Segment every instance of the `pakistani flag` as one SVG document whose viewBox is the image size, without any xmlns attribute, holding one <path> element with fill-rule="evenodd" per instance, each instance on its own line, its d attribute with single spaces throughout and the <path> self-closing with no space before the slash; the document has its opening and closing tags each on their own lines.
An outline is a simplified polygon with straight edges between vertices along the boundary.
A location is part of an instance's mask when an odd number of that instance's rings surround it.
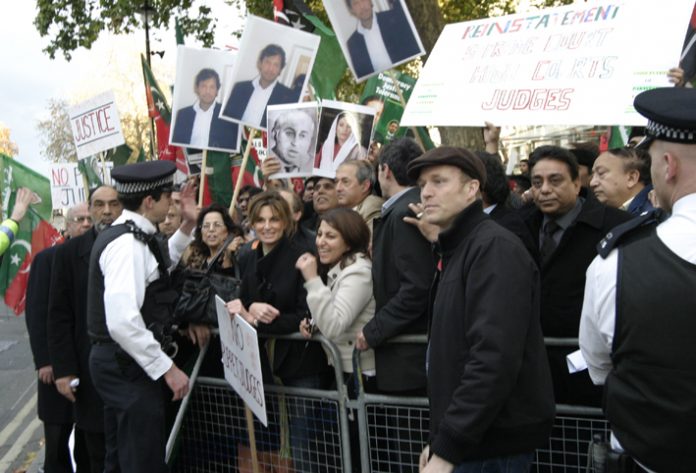
<svg viewBox="0 0 696 473">
<path fill-rule="evenodd" d="M 15 201 L 16 190 L 22 186 L 34 191 L 34 199 L 25 216 L 19 224 L 19 230 L 14 241 L 3 256 L 0 266 L 0 296 L 4 297 L 5 303 L 18 315 L 24 311 L 26 300 L 26 288 L 33 255 L 62 241 L 61 234 L 46 221 L 51 218 L 52 210 L 50 183 L 48 179 L 5 155 L 0 153 L 0 189 L 3 205 L 3 219 L 10 215 Z"/>
</svg>

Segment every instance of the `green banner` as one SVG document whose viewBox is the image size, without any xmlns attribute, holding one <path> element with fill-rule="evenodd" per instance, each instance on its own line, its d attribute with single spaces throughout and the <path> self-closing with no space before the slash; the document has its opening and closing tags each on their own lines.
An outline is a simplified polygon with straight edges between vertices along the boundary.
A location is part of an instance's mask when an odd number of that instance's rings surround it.
<svg viewBox="0 0 696 473">
<path fill-rule="evenodd" d="M 397 87 L 397 83 L 405 104 L 408 100 L 417 80 L 407 75 L 396 71 L 381 73 L 367 80 L 361 99 L 361 103 L 367 105 L 381 107 L 381 112 L 377 113 L 374 131 L 374 141 L 384 144 L 390 142 L 395 138 L 406 135 L 408 128 L 399 127 L 404 108 Z"/>
</svg>

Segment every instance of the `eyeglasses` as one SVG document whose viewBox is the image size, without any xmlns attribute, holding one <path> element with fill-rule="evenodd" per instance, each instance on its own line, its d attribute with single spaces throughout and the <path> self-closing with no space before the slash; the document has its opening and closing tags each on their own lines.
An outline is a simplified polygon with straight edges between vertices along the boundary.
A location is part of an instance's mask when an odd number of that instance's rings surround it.
<svg viewBox="0 0 696 473">
<path fill-rule="evenodd" d="M 73 217 L 69 218 L 69 221 L 73 223 L 83 223 L 85 222 L 92 223 L 92 219 L 91 216 L 75 216 L 77 217 Z"/>
<path fill-rule="evenodd" d="M 212 229 L 216 230 L 225 227 L 224 223 L 218 222 L 215 222 L 211 223 L 205 223 L 200 227 L 204 230 L 208 230 Z"/>
</svg>

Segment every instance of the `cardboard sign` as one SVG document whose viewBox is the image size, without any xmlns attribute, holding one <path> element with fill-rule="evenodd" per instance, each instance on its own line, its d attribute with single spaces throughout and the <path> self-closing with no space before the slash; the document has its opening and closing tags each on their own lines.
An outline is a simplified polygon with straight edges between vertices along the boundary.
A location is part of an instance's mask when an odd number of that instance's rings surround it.
<svg viewBox="0 0 696 473">
<path fill-rule="evenodd" d="M 500 125 L 642 125 L 646 121 L 632 108 L 633 99 L 641 90 L 670 85 L 667 76 L 668 69 L 678 66 L 684 36 L 694 4 L 693 0 L 674 0 L 668 7 L 644 0 L 590 2 L 514 15 L 446 25 L 420 76 L 403 116 L 401 126 L 483 126 L 485 120 Z"/>
<path fill-rule="evenodd" d="M 124 144 L 125 140 L 122 134 L 119 115 L 115 102 L 113 91 L 108 91 L 68 109 L 73 138 L 77 151 L 78 158 L 82 159 Z"/>
<path fill-rule="evenodd" d="M 84 187 L 84 181 L 81 172 L 79 171 L 77 163 L 53 163 L 51 166 L 50 178 L 53 207 L 54 210 L 59 209 L 69 208 L 79 203 L 87 202 L 87 191 Z M 102 179 L 105 184 L 111 184 L 110 172 L 113 167 L 113 163 L 106 160 L 106 170 L 102 174 L 101 165 L 101 161 L 96 163 L 97 167 L 96 172 Z"/>
<path fill-rule="evenodd" d="M 233 389 L 244 401 L 249 408 L 264 426 L 267 426 L 267 416 L 257 334 L 255 329 L 238 314 L 231 320 L 224 302 L 220 297 L 216 295 L 216 304 L 219 327 L 219 332 L 222 349 L 222 361 L 224 369 L 225 378 Z"/>
</svg>

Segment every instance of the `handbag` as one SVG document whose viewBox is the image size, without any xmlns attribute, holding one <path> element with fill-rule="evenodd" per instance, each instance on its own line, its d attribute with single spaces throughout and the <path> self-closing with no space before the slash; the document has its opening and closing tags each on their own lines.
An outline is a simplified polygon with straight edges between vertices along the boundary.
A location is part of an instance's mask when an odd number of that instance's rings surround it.
<svg viewBox="0 0 696 473">
<path fill-rule="evenodd" d="M 210 262 L 206 270 L 184 269 L 182 275 L 183 281 L 178 299 L 175 305 L 173 315 L 175 323 L 179 325 L 191 323 L 217 326 L 217 313 L 215 301 L 215 295 L 220 296 L 223 300 L 228 301 L 238 297 L 241 284 L 238 265 L 234 265 L 235 276 L 226 275 L 213 272 L 217 262 L 235 235 L 230 235 Z"/>
</svg>

